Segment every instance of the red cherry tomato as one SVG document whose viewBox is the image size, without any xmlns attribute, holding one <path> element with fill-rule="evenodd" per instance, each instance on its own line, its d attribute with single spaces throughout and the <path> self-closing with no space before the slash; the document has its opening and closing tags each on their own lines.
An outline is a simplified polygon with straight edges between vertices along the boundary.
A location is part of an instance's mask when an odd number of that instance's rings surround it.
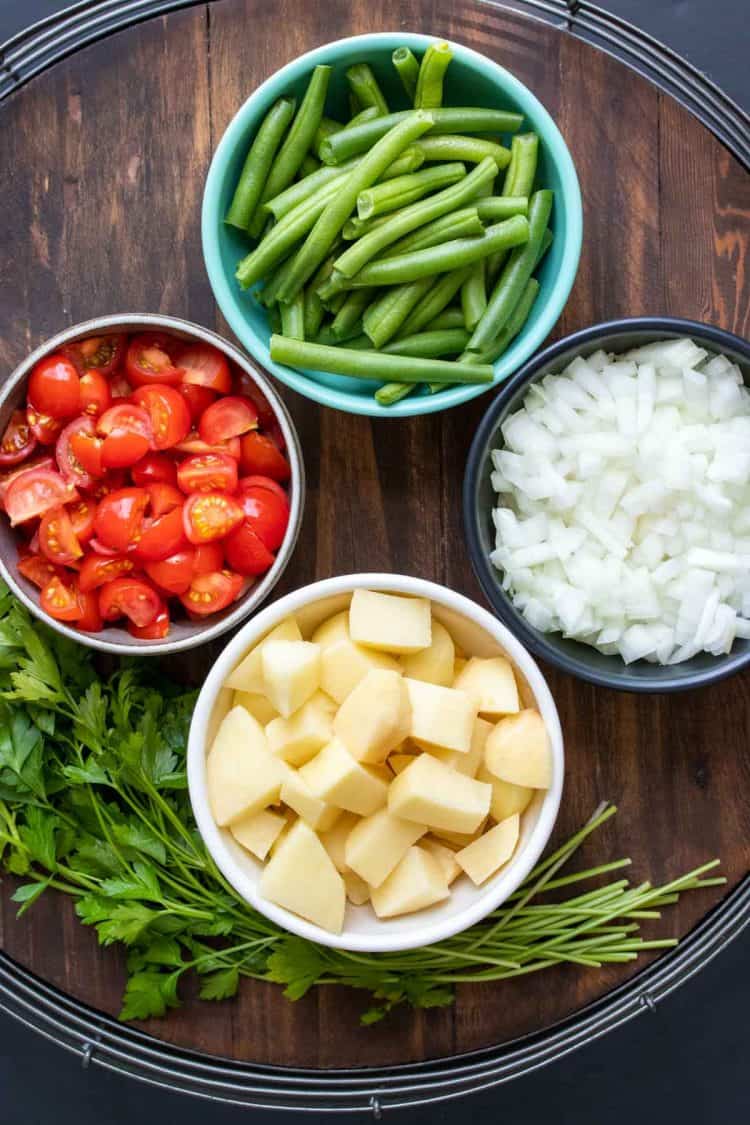
<svg viewBox="0 0 750 1125">
<path fill-rule="evenodd" d="M 205 616 L 222 610 L 234 601 L 243 588 L 243 577 L 228 570 L 224 570 L 194 576 L 189 590 L 180 596 L 180 601 L 191 614 L 197 616 Z"/>
<path fill-rule="evenodd" d="M 190 430 L 190 415 L 186 402 L 180 393 L 174 387 L 153 385 L 137 388 L 133 394 L 133 400 L 148 413 L 151 425 L 153 446 L 158 450 L 170 448 L 183 440 Z"/>
<path fill-rule="evenodd" d="M 147 575 L 157 587 L 169 594 L 182 594 L 189 588 L 194 574 L 193 566 L 196 551 L 192 548 L 188 547 L 158 561 L 147 562 L 144 568 Z"/>
<path fill-rule="evenodd" d="M 125 352 L 126 334 L 119 333 L 90 337 L 64 346 L 61 351 L 74 365 L 80 376 L 84 377 L 88 373 L 94 373 L 105 377 L 110 375 L 122 361 Z"/>
<path fill-rule="evenodd" d="M 145 486 L 149 496 L 150 515 L 155 518 L 160 516 L 178 507 L 181 508 L 184 501 L 184 496 L 181 491 L 172 485 L 162 482 L 155 482 Z"/>
<path fill-rule="evenodd" d="M 147 519 L 143 521 L 138 540 L 133 550 L 133 554 L 137 559 L 148 562 L 161 560 L 173 554 L 186 545 L 185 533 L 183 523 L 182 505 L 152 519 Z"/>
<path fill-rule="evenodd" d="M 39 530 L 39 543 L 42 553 L 52 562 L 63 565 L 73 562 L 83 555 L 83 551 L 75 535 L 72 522 L 68 513 L 64 507 L 57 507 L 47 511 L 42 518 Z"/>
<path fill-rule="evenodd" d="M 208 444 L 215 444 L 239 436 L 257 428 L 258 424 L 258 412 L 251 400 L 240 396 L 227 396 L 221 398 L 207 408 L 200 419 L 198 427 L 200 437 Z"/>
<path fill-rule="evenodd" d="M 240 478 L 238 482 L 238 492 L 241 494 L 247 490 L 256 487 L 264 488 L 289 503 L 287 491 L 276 481 L 266 476 L 255 474 L 249 476 Z"/>
<path fill-rule="evenodd" d="M 82 544 L 86 543 L 91 539 L 94 530 L 96 511 L 96 502 L 87 498 L 82 498 L 74 504 L 68 506 L 68 511 L 76 538 Z"/>
<path fill-rule="evenodd" d="M 255 430 L 243 435 L 240 440 L 240 468 L 244 473 L 253 474 L 261 474 L 274 480 L 282 482 L 289 479 L 291 472 L 289 463 L 272 438 Z"/>
<path fill-rule="evenodd" d="M 169 352 L 174 350 L 174 341 L 164 334 L 156 333 L 143 333 L 132 338 L 128 347 L 125 360 L 125 371 L 130 382 L 135 388 L 158 383 L 176 386 L 182 381 L 182 372 L 173 362 Z"/>
<path fill-rule="evenodd" d="M 135 626 L 142 628 L 152 624 L 162 609 L 162 600 L 154 588 L 144 580 L 132 577 L 120 577 L 106 583 L 99 590 L 99 608 L 103 618 L 109 622 L 125 615 Z"/>
<path fill-rule="evenodd" d="M 81 591 L 88 592 L 116 578 L 131 574 L 135 567 L 135 563 L 132 558 L 123 556 L 103 557 L 96 554 L 88 554 L 83 561 L 79 575 L 79 587 Z"/>
<path fill-rule="evenodd" d="M 117 490 L 104 497 L 98 504 L 95 522 L 95 535 L 105 546 L 124 553 L 137 541 L 149 499 L 148 492 L 144 488 L 132 487 Z"/>
<path fill-rule="evenodd" d="M 83 488 L 90 487 L 94 477 L 101 476 L 103 471 L 102 464 L 101 441 L 97 438 L 93 419 L 87 415 L 81 415 L 64 427 L 56 443 L 55 454 L 58 466 L 65 479 Z"/>
<path fill-rule="evenodd" d="M 178 388 L 186 402 L 191 418 L 191 422 L 195 423 L 203 413 L 216 399 L 216 393 L 208 388 L 195 384 L 182 382 Z"/>
<path fill-rule="evenodd" d="M 83 615 L 83 608 L 80 601 L 77 586 L 73 583 L 69 584 L 56 574 L 42 590 L 40 598 L 40 604 L 43 611 L 56 620 L 64 622 L 75 622 Z"/>
<path fill-rule="evenodd" d="M 37 362 L 32 371 L 28 386 L 28 399 L 38 413 L 57 419 L 70 417 L 80 412 L 80 380 L 77 370 L 71 361 L 61 354 L 52 354 Z"/>
<path fill-rule="evenodd" d="M 94 536 L 88 541 L 88 545 L 96 555 L 108 558 L 118 557 L 119 551 L 107 546 Z"/>
<path fill-rule="evenodd" d="M 52 563 L 49 559 L 37 554 L 31 554 L 19 559 L 16 570 L 40 589 L 47 585 L 54 576 L 60 577 L 62 573 L 61 568 Z"/>
<path fill-rule="evenodd" d="M 220 492 L 194 493 L 186 500 L 183 511 L 185 533 L 189 541 L 195 545 L 223 538 L 243 521 L 243 509 L 230 495 Z"/>
<path fill-rule="evenodd" d="M 111 398 L 113 403 L 121 399 L 130 397 L 133 389 L 123 372 L 117 372 L 110 380 L 109 387 Z"/>
<path fill-rule="evenodd" d="M 109 384 L 105 376 L 99 370 L 94 370 L 82 375 L 80 386 L 80 403 L 82 412 L 93 416 L 97 416 L 105 412 L 111 405 L 112 397 Z"/>
<path fill-rule="evenodd" d="M 131 475 L 135 485 L 146 485 L 151 483 L 162 482 L 173 485 L 177 485 L 177 468 L 174 462 L 170 457 L 163 453 L 149 452 L 135 464 L 131 467 Z"/>
<path fill-rule="evenodd" d="M 22 475 L 35 469 L 56 470 L 56 464 L 51 457 L 46 456 L 38 458 L 34 461 L 22 464 L 15 468 L 0 476 L 0 506 L 4 507 L 5 496 L 12 482 Z"/>
<path fill-rule="evenodd" d="M 26 411 L 22 410 L 15 410 L 12 414 L 0 443 L 0 466 L 10 466 L 20 463 L 30 455 L 36 446 L 37 442 L 29 424 Z"/>
<path fill-rule="evenodd" d="M 63 421 L 38 411 L 29 403 L 27 407 L 27 417 L 31 431 L 37 442 L 44 445 L 50 445 L 55 443 L 63 427 Z"/>
<path fill-rule="evenodd" d="M 97 432 L 105 437 L 102 446 L 102 463 L 105 468 L 126 468 L 140 460 L 151 448 L 153 437 L 151 422 L 148 412 L 141 407 L 130 403 L 118 403 L 106 411 L 97 421 Z"/>
<path fill-rule="evenodd" d="M 187 457 L 179 466 L 177 473 L 177 483 L 184 493 L 215 491 L 235 492 L 238 480 L 237 462 L 226 454 L 211 453 Z"/>
<path fill-rule="evenodd" d="M 193 572 L 196 575 L 223 570 L 224 554 L 222 543 L 215 541 L 207 543 L 196 545 L 194 549 Z"/>
<path fill-rule="evenodd" d="M 12 526 L 42 515 L 53 508 L 79 498 L 75 487 L 64 479 L 58 472 L 37 468 L 21 474 L 8 487 L 5 497 L 5 508 Z"/>
<path fill-rule="evenodd" d="M 169 612 L 166 606 L 163 605 L 153 622 L 149 625 L 142 627 L 135 626 L 132 621 L 129 621 L 127 627 L 130 634 L 135 638 L 143 640 L 155 640 L 162 639 L 168 635 L 170 627 L 170 621 Z"/>
<path fill-rule="evenodd" d="M 182 381 L 187 384 L 202 386 L 221 394 L 227 394 L 231 391 L 232 383 L 228 361 L 221 351 L 209 344 L 191 343 L 180 351 L 176 360 L 181 370 Z"/>
<path fill-rule="evenodd" d="M 265 573 L 272 565 L 274 561 L 274 556 L 246 520 L 227 536 L 224 546 L 227 562 L 232 569 L 245 576 L 255 576 Z"/>
<path fill-rule="evenodd" d="M 175 446 L 175 452 L 197 455 L 213 453 L 229 455 L 239 461 L 240 455 L 240 439 L 236 437 L 222 443 L 209 444 L 202 440 L 196 431 L 191 431 L 186 438 Z"/>
<path fill-rule="evenodd" d="M 76 627 L 80 630 L 87 632 L 100 632 L 103 627 L 103 622 L 99 607 L 99 600 L 96 591 L 82 592 L 79 585 L 78 598 L 81 609 L 81 615 L 76 622 Z"/>
<path fill-rule="evenodd" d="M 270 552 L 277 550 L 283 541 L 289 520 L 289 505 L 287 500 L 265 488 L 253 486 L 243 489 L 238 498 L 243 509 L 246 520 Z"/>
<path fill-rule="evenodd" d="M 95 480 L 92 485 L 86 490 L 89 496 L 94 500 L 99 501 L 112 492 L 122 488 L 128 484 L 127 475 L 123 469 L 116 469 L 108 472 L 105 478 L 99 480 Z"/>
<path fill-rule="evenodd" d="M 234 393 L 245 396 L 251 399 L 257 409 L 259 422 L 262 428 L 266 431 L 277 419 L 274 411 L 263 392 L 244 370 L 236 369 L 234 380 Z"/>
</svg>

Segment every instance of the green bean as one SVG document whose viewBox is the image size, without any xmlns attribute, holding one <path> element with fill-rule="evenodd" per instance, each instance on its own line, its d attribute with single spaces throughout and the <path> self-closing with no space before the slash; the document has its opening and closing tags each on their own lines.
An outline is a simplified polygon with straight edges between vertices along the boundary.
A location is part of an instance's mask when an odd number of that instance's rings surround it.
<svg viewBox="0 0 750 1125">
<path fill-rule="evenodd" d="M 280 305 L 281 323 L 282 334 L 287 337 L 303 341 L 305 337 L 304 328 L 304 292 L 301 291 L 292 302 Z"/>
<path fill-rule="evenodd" d="M 269 310 L 269 322 L 272 332 L 281 332 L 281 317 L 279 307 L 276 305 Z"/>
<path fill-rule="evenodd" d="M 535 268 L 550 248 L 553 242 L 553 233 L 548 229 L 546 229 L 543 236 L 537 261 L 535 264 Z"/>
<path fill-rule="evenodd" d="M 529 133 L 513 137 L 511 148 L 511 162 L 506 175 L 502 192 L 503 196 L 529 196 L 532 191 L 537 167 L 539 139 L 536 133 Z"/>
<path fill-rule="evenodd" d="M 534 278 L 530 278 L 526 285 L 520 298 L 507 321 L 506 325 L 493 342 L 480 352 L 472 351 L 465 351 L 461 357 L 462 362 L 469 363 L 494 363 L 508 347 L 512 341 L 521 332 L 540 289 L 539 282 Z"/>
<path fill-rule="evenodd" d="M 523 119 L 521 115 L 506 111 L 473 107 L 450 107 L 432 111 L 434 121 L 430 131 L 434 134 L 476 133 L 498 132 L 503 133 L 514 133 L 519 129 Z M 389 114 L 359 125 L 348 127 L 325 140 L 321 148 L 321 159 L 328 164 L 338 164 L 368 149 L 391 129 L 412 112 L 407 110 Z"/>
<path fill-rule="evenodd" d="M 446 355 L 459 354 L 470 336 L 462 327 L 440 331 L 423 332 L 391 342 L 383 349 L 386 353 L 412 357 L 435 358 Z M 379 389 L 374 396 L 381 405 L 390 405 L 400 400 L 415 389 L 415 384 L 397 383 L 388 383 Z"/>
<path fill-rule="evenodd" d="M 293 253 L 283 261 L 280 265 L 275 268 L 270 277 L 266 279 L 265 283 L 261 291 L 257 294 L 257 298 L 260 304 L 268 308 L 278 303 L 278 292 L 283 282 L 285 275 L 285 271 L 289 272 L 293 258 Z"/>
<path fill-rule="evenodd" d="M 529 240 L 529 222 L 522 216 L 515 216 L 485 229 L 482 235 L 475 238 L 457 239 L 420 251 L 371 262 L 345 283 L 350 287 L 361 287 L 367 285 L 394 285 L 469 265 L 500 249 L 521 246 Z M 340 257 L 336 263 L 333 278 L 335 279 Z"/>
<path fill-rule="evenodd" d="M 332 272 L 334 257 L 332 254 L 321 266 L 304 291 L 304 334 L 306 339 L 313 339 L 319 331 L 325 315 L 325 308 L 316 291 L 317 287 L 321 285 Z"/>
<path fill-rule="evenodd" d="M 260 199 L 275 155 L 285 131 L 294 113 L 295 101 L 290 98 L 281 98 L 270 109 L 259 128 L 245 160 L 233 198 L 225 220 L 228 224 L 247 231 Z"/>
<path fill-rule="evenodd" d="M 309 152 L 304 158 L 297 175 L 297 178 L 295 182 L 299 182 L 313 174 L 321 168 L 320 161 Z"/>
<path fill-rule="evenodd" d="M 466 327 L 470 332 L 476 327 L 487 306 L 487 299 L 485 275 L 486 260 L 482 260 L 473 267 L 461 288 L 461 303 Z"/>
<path fill-rule="evenodd" d="M 401 335 L 408 336 L 421 332 L 425 327 L 429 323 L 446 308 L 461 289 L 469 273 L 469 269 L 456 269 L 438 277 L 428 291 L 412 311 L 402 325 Z"/>
<path fill-rule="evenodd" d="M 462 309 L 455 307 L 451 307 L 443 311 L 425 326 L 425 331 L 437 331 L 445 329 L 449 329 L 464 328 L 464 319 Z"/>
<path fill-rule="evenodd" d="M 345 127 L 343 124 L 325 116 L 322 118 L 314 135 L 311 147 L 312 152 L 317 156 L 323 140 L 341 130 Z"/>
<path fill-rule="evenodd" d="M 362 314 L 371 301 L 374 293 L 372 289 L 363 288 L 347 295 L 346 299 L 337 313 L 332 325 L 333 335 L 339 339 L 345 338 L 351 331 L 353 326 L 362 323 Z"/>
<path fill-rule="evenodd" d="M 413 231 L 395 242 L 383 252 L 382 258 L 389 258 L 400 254 L 424 249 L 451 239 L 483 234 L 484 227 L 477 212 L 477 200 L 472 205 L 442 216 Z"/>
<path fill-rule="evenodd" d="M 291 277 L 280 293 L 280 299 L 292 299 L 326 256 L 354 206 L 358 195 L 378 179 L 384 170 L 416 139 L 432 125 L 431 115 L 422 111 L 415 111 L 409 114 L 379 140 L 343 182 L 334 181 L 332 186 L 336 193 L 317 220 L 314 227 L 297 253 Z"/>
<path fill-rule="evenodd" d="M 453 161 L 458 160 L 470 163 L 478 163 L 487 156 L 492 157 L 500 170 L 509 165 L 511 154 L 508 149 L 485 138 L 468 136 L 447 135 L 427 136 L 417 143 L 426 161 Z"/>
<path fill-rule="evenodd" d="M 465 166 L 459 163 L 441 165 L 374 185 L 359 195 L 357 201 L 358 217 L 364 221 L 385 212 L 390 212 L 417 201 L 427 194 L 455 183 L 464 178 L 466 174 Z"/>
<path fill-rule="evenodd" d="M 274 334 L 269 342 L 272 361 L 295 367 L 350 376 L 361 379 L 420 383 L 425 381 L 450 384 L 473 383 L 490 383 L 495 375 L 490 365 L 474 365 L 436 359 L 425 359 L 386 354 L 380 352 L 323 346 Z"/>
<path fill-rule="evenodd" d="M 369 106 L 359 110 L 351 118 L 347 124 L 347 128 L 373 120 L 381 115 L 375 106 Z"/>
<path fill-rule="evenodd" d="M 424 162 L 424 157 L 415 145 L 411 145 L 405 150 L 397 160 L 384 171 L 380 178 L 381 182 L 395 178 L 400 175 L 407 174 L 417 171 L 421 167 Z"/>
<path fill-rule="evenodd" d="M 323 300 L 322 302 L 327 310 L 335 316 L 340 310 L 346 301 L 348 296 L 347 292 L 342 291 L 335 294 L 328 300 Z"/>
<path fill-rule="evenodd" d="M 383 406 L 389 406 L 394 404 L 410 394 L 416 389 L 416 384 L 410 383 L 392 383 L 383 384 L 375 393 L 374 397 L 379 404 Z"/>
<path fill-rule="evenodd" d="M 298 205 L 315 194 L 318 189 L 335 180 L 344 177 L 356 164 L 358 160 L 354 159 L 345 165 L 335 166 L 322 166 L 303 180 L 298 181 L 262 205 L 264 210 L 273 214 L 277 221 L 281 219 Z"/>
<path fill-rule="evenodd" d="M 444 42 L 430 44 L 423 56 L 419 71 L 414 101 L 415 108 L 433 109 L 441 107 L 443 99 L 443 78 L 452 58 L 452 51 L 448 43 Z"/>
<path fill-rule="evenodd" d="M 399 47 L 392 52 L 392 62 L 401 80 L 408 99 L 413 103 L 416 90 L 419 72 L 419 63 L 409 47 Z"/>
<path fill-rule="evenodd" d="M 355 341 L 361 338 L 362 328 L 361 320 L 351 328 L 349 333 L 342 337 L 334 335 L 331 323 L 322 327 L 318 334 L 312 342 L 318 344 L 330 347 L 338 347 L 344 343 L 349 347 L 358 346 Z"/>
<path fill-rule="evenodd" d="M 535 267 L 552 207 L 553 193 L 546 189 L 535 192 L 530 198 L 528 221 L 528 240 L 523 247 L 517 247 L 511 254 L 490 296 L 486 311 L 473 332 L 469 345 L 471 351 L 483 351 L 504 327 L 513 309 L 518 302 Z M 505 222 L 519 221 L 519 216 Z"/>
<path fill-rule="evenodd" d="M 358 272 L 377 254 L 399 238 L 432 220 L 453 211 L 469 203 L 487 182 L 493 180 L 496 175 L 496 166 L 492 158 L 486 158 L 472 172 L 457 183 L 426 199 L 421 200 L 405 208 L 381 226 L 362 237 L 336 260 L 336 270 L 347 277 L 351 277 Z"/>
<path fill-rule="evenodd" d="M 387 115 L 389 111 L 386 101 L 371 69 L 367 63 L 358 63 L 349 67 L 345 73 L 351 90 L 358 102 L 364 108 L 372 107 L 377 110 L 379 115 Z"/>
<path fill-rule="evenodd" d="M 491 222 L 510 217 L 515 214 L 528 215 L 528 196 L 490 196 L 476 200 L 475 206 L 480 218 L 485 222 Z"/>
<path fill-rule="evenodd" d="M 397 286 L 387 290 L 369 306 L 363 317 L 364 331 L 375 346 L 379 348 L 385 345 L 399 330 L 413 309 L 431 287 L 432 279 L 428 277 L 402 286 Z"/>
</svg>

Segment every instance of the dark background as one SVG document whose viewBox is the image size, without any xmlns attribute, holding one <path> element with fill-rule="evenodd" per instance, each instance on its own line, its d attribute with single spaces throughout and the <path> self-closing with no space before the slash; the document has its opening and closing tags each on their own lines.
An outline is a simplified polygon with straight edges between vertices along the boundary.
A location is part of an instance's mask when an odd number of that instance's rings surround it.
<svg viewBox="0 0 750 1125">
<path fill-rule="evenodd" d="M 595 1043 L 541 1071 L 471 1099 L 398 1115 L 410 1125 L 437 1125 L 467 1113 L 476 1122 L 510 1122 L 517 1125 L 641 1125 L 677 1121 L 682 1125 L 739 1125 L 750 1120 L 750 1087 L 746 1080 L 746 1013 L 750 1003 L 750 975 L 747 970 L 750 936 L 743 936 L 666 1002 Z M 233 1125 L 253 1111 L 223 1107 L 163 1092 L 95 1069 L 82 1070 L 79 1060 L 8 1018 L 0 1015 L 0 1103 L 6 1125 L 35 1125 L 54 1121 L 62 1125 L 119 1125 L 132 1122 L 179 1121 L 187 1125 L 208 1120 L 214 1125 Z M 750 106 L 750 81 L 746 0 L 599 0 L 600 5 L 632 22 L 681 53 L 745 107 Z M 66 6 L 58 0 L 0 0 L 0 42 L 47 14 Z M 285 1123 L 296 1115 L 255 1112 L 254 1117 Z"/>
</svg>

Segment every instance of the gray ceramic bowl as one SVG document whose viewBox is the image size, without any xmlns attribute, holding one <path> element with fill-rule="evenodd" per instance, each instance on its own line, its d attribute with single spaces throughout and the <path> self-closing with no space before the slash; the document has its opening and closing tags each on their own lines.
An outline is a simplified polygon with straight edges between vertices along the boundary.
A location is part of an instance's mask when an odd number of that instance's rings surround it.
<svg viewBox="0 0 750 1125">
<path fill-rule="evenodd" d="M 25 402 L 26 382 L 35 362 L 63 345 L 88 336 L 106 332 L 134 332 L 162 330 L 186 340 L 199 340 L 218 348 L 256 383 L 273 409 L 285 439 L 291 470 L 289 489 L 290 517 L 286 535 L 271 569 L 237 601 L 225 611 L 198 622 L 183 620 L 175 621 L 166 640 L 135 640 L 120 626 L 110 626 L 95 634 L 81 632 L 49 617 L 40 609 L 38 589 L 16 571 L 17 538 L 6 518 L 0 518 L 0 574 L 13 592 L 33 614 L 67 637 L 96 649 L 118 654 L 162 655 L 192 648 L 214 639 L 248 618 L 263 602 L 281 577 L 294 549 L 300 528 L 304 504 L 305 482 L 304 465 L 298 436 L 284 404 L 270 383 L 238 349 L 210 330 L 179 318 L 146 314 L 117 314 L 98 318 L 70 327 L 41 345 L 20 364 L 0 388 L 0 434 L 4 431 L 12 411 Z"/>
<path fill-rule="evenodd" d="M 505 417 L 519 409 L 529 385 L 548 374 L 560 372 L 577 354 L 587 356 L 601 348 L 616 354 L 657 340 L 689 336 L 710 352 L 727 354 L 741 367 L 746 383 L 750 384 L 750 343 L 724 330 L 689 320 L 661 317 L 648 317 L 606 322 L 568 336 L 542 351 L 505 384 L 486 413 L 473 440 L 466 467 L 463 492 L 464 524 L 472 565 L 487 598 L 499 618 L 535 655 L 582 679 L 605 687 L 638 692 L 667 692 L 690 689 L 712 683 L 750 664 L 750 642 L 737 639 L 729 655 L 717 657 L 704 653 L 675 666 L 660 666 L 642 660 L 627 665 L 617 656 L 607 656 L 589 646 L 554 633 L 544 634 L 530 626 L 501 587 L 501 575 L 488 558 L 495 545 L 491 513 L 497 498 L 491 486 L 491 450 L 504 445 L 500 429 Z"/>
</svg>

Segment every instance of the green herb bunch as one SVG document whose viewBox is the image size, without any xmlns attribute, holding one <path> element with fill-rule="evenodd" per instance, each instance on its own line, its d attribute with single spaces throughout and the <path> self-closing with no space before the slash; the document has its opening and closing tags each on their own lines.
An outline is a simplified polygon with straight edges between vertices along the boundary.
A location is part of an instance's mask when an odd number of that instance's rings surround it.
<svg viewBox="0 0 750 1125">
<path fill-rule="evenodd" d="M 582 841 L 616 810 L 603 806 L 574 838 L 540 863 L 514 898 L 484 921 L 461 935 L 425 949 L 389 955 L 362 955 L 324 948 L 286 933 L 247 906 L 229 886 L 208 855 L 195 826 L 188 796 L 185 763 L 187 737 L 195 695 L 156 675 L 154 660 L 125 660 L 108 679 L 100 677 L 89 650 L 65 639 L 33 620 L 0 583 L 0 859 L 5 870 L 23 880 L 12 895 L 22 914 L 49 888 L 73 896 L 81 923 L 95 927 L 101 945 L 126 945 L 128 977 L 120 1017 L 125 1020 L 162 1016 L 179 1003 L 179 981 L 191 970 L 201 975 L 200 998 L 219 1001 L 235 994 L 242 976 L 279 983 L 292 1001 L 319 984 L 342 984 L 369 991 L 373 1003 L 362 1015 L 363 1024 L 376 1022 L 399 1003 L 425 1008 L 451 1003 L 455 983 L 510 978 L 566 962 L 592 967 L 635 959 L 641 951 L 672 946 L 672 939 L 646 941 L 638 935 L 641 920 L 659 917 L 659 908 L 677 900 L 679 892 L 724 881 L 704 876 L 715 861 L 659 889 L 621 879 L 562 901 L 550 901 L 545 894 L 620 869 L 630 861 L 621 859 L 577 874 L 557 875 Z"/>
</svg>

